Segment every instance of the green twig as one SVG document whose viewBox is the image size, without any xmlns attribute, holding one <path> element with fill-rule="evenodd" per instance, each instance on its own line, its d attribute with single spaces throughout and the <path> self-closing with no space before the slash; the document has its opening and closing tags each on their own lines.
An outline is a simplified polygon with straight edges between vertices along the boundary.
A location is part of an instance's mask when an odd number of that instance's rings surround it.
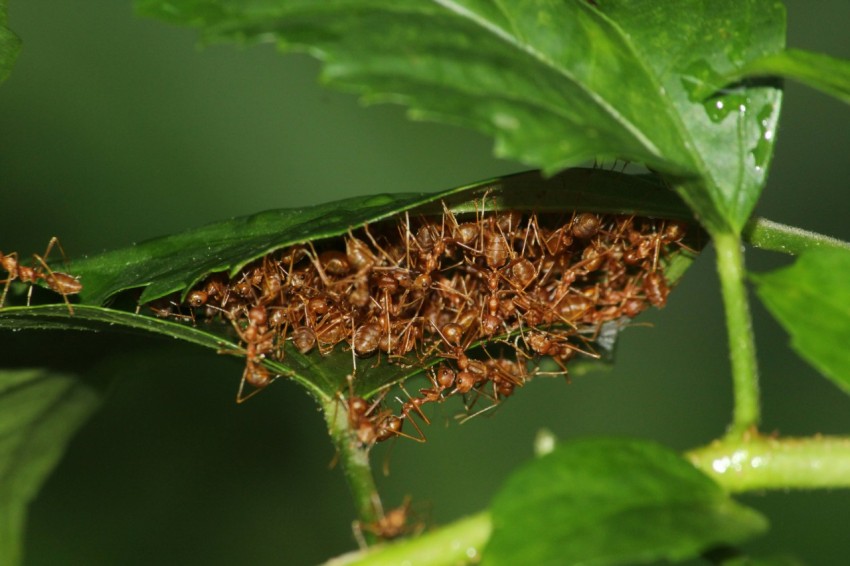
<svg viewBox="0 0 850 566">
<path fill-rule="evenodd" d="M 342 469 L 353 497 L 358 519 L 363 524 L 373 523 L 379 519 L 382 511 L 381 502 L 373 477 L 369 459 L 369 447 L 364 447 L 357 441 L 350 428 L 347 408 L 344 402 L 336 398 L 321 398 L 322 408 L 331 438 L 337 450 Z M 369 533 L 363 533 L 369 538 Z"/>
<path fill-rule="evenodd" d="M 687 456 L 693 464 L 730 492 L 776 489 L 850 488 L 850 437 L 821 437 L 780 439 L 754 435 L 739 441 L 728 439 L 716 441 L 709 445 L 689 452 Z"/>
<path fill-rule="evenodd" d="M 850 243 L 827 236 L 778 223 L 762 218 L 757 217 L 750 220 L 745 226 L 742 234 L 745 240 L 755 247 L 794 255 L 798 255 L 805 250 L 824 247 L 831 248 L 850 249 Z"/>
<path fill-rule="evenodd" d="M 752 491 L 799 489 L 850 488 L 850 437 L 772 438 L 749 434 L 736 439 L 728 437 L 684 454 L 696 467 L 711 477 L 727 491 L 737 493 Z M 408 563 L 424 566 L 439 566 L 476 563 L 491 533 L 490 516 L 486 511 L 436 529 L 421 536 L 350 553 L 331 560 L 324 566 L 373 566 Z"/>
<path fill-rule="evenodd" d="M 491 530 L 490 516 L 485 511 L 476 515 L 462 519 L 438 529 L 434 530 L 415 538 L 402 540 L 396 543 L 376 546 L 364 551 L 353 552 L 328 561 L 325 566 L 386 566 L 402 564 L 412 564 L 434 566 L 444 566 L 477 563 L 480 559 L 482 549 L 489 538 Z"/>
<path fill-rule="evenodd" d="M 726 318 L 734 392 L 734 412 L 729 434 L 738 437 L 757 427 L 760 420 L 760 400 L 757 364 L 752 326 L 744 279 L 743 249 L 740 239 L 734 234 L 723 233 L 713 236 L 717 252 L 717 267 L 721 285 Z"/>
</svg>

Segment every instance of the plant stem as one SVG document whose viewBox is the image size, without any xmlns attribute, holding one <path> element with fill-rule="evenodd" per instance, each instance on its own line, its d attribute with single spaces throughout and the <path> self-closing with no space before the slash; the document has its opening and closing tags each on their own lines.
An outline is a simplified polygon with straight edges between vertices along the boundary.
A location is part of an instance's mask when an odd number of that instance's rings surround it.
<svg viewBox="0 0 850 566">
<path fill-rule="evenodd" d="M 771 221 L 757 216 L 748 221 L 743 231 L 743 236 L 747 242 L 757 248 L 797 255 L 808 249 L 829 247 L 850 250 L 850 243 L 827 236 Z"/>
<path fill-rule="evenodd" d="M 341 466 L 353 498 L 358 519 L 361 523 L 368 524 L 378 520 L 382 512 L 380 497 L 376 488 L 369 460 L 369 447 L 363 447 L 357 440 L 350 429 L 347 406 L 341 400 L 334 398 L 321 398 L 321 404 L 330 435 L 338 453 Z M 369 533 L 364 533 L 367 538 L 371 538 Z"/>
<path fill-rule="evenodd" d="M 714 234 L 714 240 L 717 252 L 717 265 L 726 318 L 734 392 L 734 412 L 729 434 L 738 437 L 757 427 L 760 420 L 760 402 L 757 364 L 752 326 L 744 279 L 743 249 L 740 239 L 735 234 L 727 233 Z"/>
<path fill-rule="evenodd" d="M 375 546 L 365 551 L 353 552 L 328 561 L 324 566 L 347 566 L 351 565 L 372 566 L 385 566 L 401 564 L 417 564 L 433 566 L 443 566 L 473 563 L 477 563 L 480 559 L 482 549 L 489 538 L 491 530 L 490 516 L 486 511 L 476 515 L 462 519 L 418 537 L 384 545 Z"/>
<path fill-rule="evenodd" d="M 696 467 L 711 477 L 728 491 L 735 492 L 770 489 L 850 488 L 850 437 L 822 437 L 777 439 L 755 435 L 740 441 L 728 439 L 718 440 L 707 446 L 691 451 L 686 455 Z"/>
<path fill-rule="evenodd" d="M 711 477 L 727 491 L 736 493 L 774 489 L 850 488 L 850 437 L 771 438 L 752 434 L 736 439 L 728 437 L 684 454 L 696 467 Z M 347 566 L 351 565 L 372 566 L 407 563 L 425 566 L 442 566 L 477 562 L 491 532 L 490 516 L 486 511 L 476 515 L 459 520 L 429 532 L 421 536 L 346 554 L 327 562 L 325 566 Z"/>
</svg>

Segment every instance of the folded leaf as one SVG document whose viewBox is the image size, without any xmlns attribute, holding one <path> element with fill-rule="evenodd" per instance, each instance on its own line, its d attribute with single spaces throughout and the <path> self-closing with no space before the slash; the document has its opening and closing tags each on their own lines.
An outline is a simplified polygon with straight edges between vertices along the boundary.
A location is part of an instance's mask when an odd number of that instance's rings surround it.
<svg viewBox="0 0 850 566">
<path fill-rule="evenodd" d="M 83 304 L 74 304 L 73 315 L 58 295 L 52 294 L 56 304 L 31 307 L 8 307 L 0 311 L 0 328 L 58 328 L 88 330 L 126 330 L 152 332 L 195 343 L 224 353 L 247 355 L 247 344 L 237 345 L 235 328 L 226 320 L 209 320 L 199 312 L 198 319 L 183 315 L 187 325 L 118 309 L 128 301 L 114 294 L 142 287 L 141 302 L 180 292 L 185 295 L 198 281 L 219 270 L 234 275 L 247 264 L 279 248 L 289 245 L 343 235 L 354 228 L 392 216 L 402 218 L 407 211 L 414 219 L 434 213 L 441 222 L 444 205 L 457 212 L 475 212 L 483 207 L 481 196 L 487 195 L 486 208 L 557 212 L 568 222 L 576 209 L 686 219 L 690 213 L 680 199 L 651 176 L 636 176 L 595 169 L 574 169 L 545 180 L 536 172 L 520 174 L 433 194 L 417 195 L 383 195 L 353 198 L 304 209 L 276 210 L 214 224 L 70 263 L 66 270 L 81 278 Z M 283 331 L 273 355 L 259 357 L 272 374 L 294 379 L 318 397 L 327 398 L 349 390 L 346 376 L 353 373 L 356 360 L 351 351 L 352 337 L 339 339 L 348 345 L 302 354 L 293 346 L 291 329 Z M 390 364 L 380 356 L 358 361 L 354 393 L 367 397 L 385 386 L 406 379 L 443 360 L 431 348 L 426 352 L 412 352 Z M 700 230 L 694 226 L 686 243 L 660 258 L 659 265 L 669 283 L 675 282 L 689 265 L 703 242 Z M 608 359 L 621 324 L 614 321 L 582 330 L 587 340 L 594 340 L 594 351 Z M 97 304 L 113 299 L 117 308 L 103 308 Z M 632 290 L 642 297 L 644 290 Z"/>
<path fill-rule="evenodd" d="M 441 201 L 457 212 L 473 212 L 475 201 L 488 193 L 488 203 L 498 208 L 545 212 L 562 212 L 577 209 L 668 218 L 690 219 L 691 215 L 686 206 L 654 177 L 643 177 L 595 169 L 574 169 L 545 180 L 535 171 L 480 182 L 436 193 L 386 194 L 355 197 L 305 208 L 272 210 L 215 223 L 181 233 L 150 240 L 137 245 L 73 261 L 67 270 L 81 278 L 83 289 L 79 296 L 85 304 L 100 305 L 120 291 L 144 287 L 140 302 L 145 303 L 175 292 L 184 292 L 211 273 L 226 271 L 232 275 L 249 263 L 285 246 L 342 235 L 353 229 L 394 216 L 401 217 L 405 211 L 415 214 L 442 214 Z"/>
</svg>

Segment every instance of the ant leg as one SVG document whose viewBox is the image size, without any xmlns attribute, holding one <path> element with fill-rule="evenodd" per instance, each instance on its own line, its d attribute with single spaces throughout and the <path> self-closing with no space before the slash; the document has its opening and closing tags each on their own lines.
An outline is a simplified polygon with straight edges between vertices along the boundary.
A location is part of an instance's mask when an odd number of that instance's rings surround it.
<svg viewBox="0 0 850 566">
<path fill-rule="evenodd" d="M 357 366 L 356 361 L 356 354 L 354 344 L 354 338 L 356 333 L 355 326 L 355 321 L 353 316 L 351 319 L 351 330 L 352 342 L 351 346 L 352 362 L 353 368 L 351 376 L 356 375 Z"/>
<path fill-rule="evenodd" d="M 75 315 L 72 307 L 66 295 L 77 293 L 82 287 L 76 279 L 68 275 L 54 272 L 47 264 L 44 258 L 48 255 L 55 240 L 58 244 L 58 240 L 54 236 L 51 240 L 44 257 L 33 253 L 34 259 L 40 263 L 47 272 L 47 277 L 42 276 L 42 278 L 52 290 L 61 294 L 71 316 Z M 27 306 L 30 306 L 31 297 L 33 289 L 32 284 L 27 295 Z M 60 250 L 62 249 L 60 244 Z"/>
<path fill-rule="evenodd" d="M 395 260 L 380 246 L 376 240 L 372 235 L 369 230 L 368 225 L 364 225 L 363 228 L 364 232 L 368 238 L 375 247 L 386 260 L 395 267 L 399 267 L 399 261 Z"/>
<path fill-rule="evenodd" d="M 369 548 L 364 536 L 362 526 L 360 520 L 354 520 L 352 523 L 352 531 L 356 541 L 360 550 L 366 550 Z"/>
<path fill-rule="evenodd" d="M 236 404 L 241 404 L 259 391 L 259 390 L 253 392 L 247 396 L 243 397 L 243 392 L 246 381 L 246 373 L 249 369 L 246 367 L 242 375 L 237 393 L 235 400 Z"/>
<path fill-rule="evenodd" d="M 58 248 L 62 256 L 63 263 L 67 268 L 67 257 L 65 252 L 57 236 L 53 236 L 49 241 L 47 247 L 43 256 L 42 257 L 46 260 L 52 250 L 54 245 Z"/>
<path fill-rule="evenodd" d="M 12 277 L 10 275 L 4 282 L 5 284 L 3 290 L 2 295 L 0 295 L 0 309 L 2 309 L 5 303 L 5 300 L 12 281 Z"/>
<path fill-rule="evenodd" d="M 424 413 L 421 408 L 422 403 L 417 403 L 411 395 L 405 389 L 401 383 L 399 386 L 408 398 L 408 402 L 402 404 L 402 405 L 406 415 L 413 411 L 417 413 L 426 424 L 431 424 L 430 421 Z M 401 400 L 397 398 L 397 400 Z"/>
<path fill-rule="evenodd" d="M 459 424 L 464 424 L 474 418 L 484 413 L 496 409 L 499 405 L 498 401 L 479 410 L 472 414 L 465 415 L 461 418 L 457 420 Z"/>
</svg>

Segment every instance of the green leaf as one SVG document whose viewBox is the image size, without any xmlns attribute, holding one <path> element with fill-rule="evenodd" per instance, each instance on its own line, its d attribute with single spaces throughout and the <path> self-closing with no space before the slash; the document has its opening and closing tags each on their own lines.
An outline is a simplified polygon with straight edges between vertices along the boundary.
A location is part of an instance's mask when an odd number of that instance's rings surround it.
<svg viewBox="0 0 850 566">
<path fill-rule="evenodd" d="M 791 335 L 792 347 L 805 359 L 847 393 L 850 393 L 850 287 L 850 251 L 841 249 L 814 249 L 803 253 L 793 265 L 769 273 L 752 275 L 758 295 L 768 309 Z"/>
<path fill-rule="evenodd" d="M 626 83 L 637 93 L 654 91 L 656 86 L 613 25 L 584 2 L 512 2 L 498 6 L 491 2 L 351 1 L 310 2 L 298 0 L 269 2 L 260 10 L 237 1 L 213 2 L 137 1 L 140 13 L 202 28 L 207 40 L 275 38 L 284 50 L 307 51 L 327 62 L 322 79 L 340 88 L 362 93 L 369 102 L 388 101 L 410 105 L 413 117 L 440 120 L 478 129 L 497 138 L 497 152 L 552 171 L 602 155 L 618 155 L 666 169 L 689 173 L 691 161 L 678 142 L 674 122 L 663 101 L 655 97 L 611 95 Z"/>
<path fill-rule="evenodd" d="M 9 75 L 20 50 L 21 42 L 17 35 L 8 28 L 7 5 L 7 0 L 0 0 L 0 83 L 2 83 Z"/>
<path fill-rule="evenodd" d="M 65 305 L 43 305 L 31 307 L 10 307 L 0 311 L 0 329 L 16 331 L 25 330 L 77 330 L 99 332 L 116 330 L 157 334 L 185 341 L 223 353 L 241 355 L 245 352 L 228 337 L 228 326 L 224 324 L 207 325 L 205 330 L 171 321 L 107 308 L 82 305 L 76 305 L 72 316 Z M 350 354 L 339 349 L 324 357 L 316 351 L 306 357 L 287 345 L 284 362 L 265 360 L 265 365 L 282 377 L 292 379 L 306 388 L 315 396 L 328 398 L 343 390 L 347 383 L 344 377 L 352 371 Z M 385 363 L 372 368 L 374 361 L 368 360 L 360 365 L 369 368 L 357 382 L 356 393 L 368 396 L 387 384 L 397 381 L 421 372 L 424 368 L 420 366 L 415 369 Z"/>
<path fill-rule="evenodd" d="M 51 471 L 56 466 L 73 434 L 98 407 L 100 400 L 99 394 L 72 376 L 37 369 L 27 370 L 0 370 L 0 556 L 3 564 L 18 564 L 22 556 L 22 541 L 27 507 Z"/>
<path fill-rule="evenodd" d="M 591 158 L 618 158 L 640 162 L 674 177 L 677 189 L 711 231 L 739 230 L 750 214 L 766 178 L 782 94 L 775 87 L 744 85 L 704 104 L 691 93 L 707 75 L 726 75 L 750 60 L 780 51 L 784 45 L 784 8 L 775 0 L 654 2 L 649 0 L 588 2 L 528 0 L 504 3 L 476 0 L 450 2 L 339 0 L 318 3 L 304 0 L 271 0 L 259 6 L 235 0 L 136 0 L 140 13 L 199 28 L 207 41 L 276 41 L 282 50 L 305 51 L 326 62 L 322 77 L 328 84 L 361 94 L 367 102 L 394 102 L 408 106 L 413 118 L 437 120 L 473 128 L 495 137 L 498 155 L 517 159 L 551 173 Z"/>
<path fill-rule="evenodd" d="M 56 304 L 33 307 L 12 307 L 0 310 L 0 328 L 59 328 L 83 330 L 116 330 L 121 328 L 164 335 L 228 353 L 245 355 L 235 343 L 234 329 L 226 323 L 205 323 L 197 328 L 148 316 L 97 306 L 121 291 L 144 287 L 140 302 L 145 302 L 176 292 L 186 292 L 198 281 L 217 270 L 236 274 L 246 264 L 286 245 L 346 234 L 349 229 L 409 211 L 415 214 L 442 214 L 442 202 L 457 212 L 474 212 L 486 192 L 488 205 L 501 209 L 570 212 L 576 208 L 605 212 L 655 216 L 669 218 L 688 218 L 690 213 L 680 199 L 651 176 L 635 176 L 595 169 L 573 169 L 544 180 L 536 171 L 508 176 L 434 194 L 357 197 L 304 209 L 275 210 L 221 222 L 172 236 L 159 238 L 131 247 L 72 262 L 68 269 L 83 282 L 82 304 L 74 305 L 73 315 L 54 293 Z M 276 374 L 297 381 L 319 398 L 329 398 L 349 387 L 345 377 L 354 370 L 350 349 L 339 347 L 324 356 L 315 349 L 308 355 L 299 354 L 287 341 L 283 361 L 264 360 L 264 364 Z M 433 356 L 423 362 L 413 358 L 399 365 L 371 359 L 359 360 L 355 392 L 367 398 L 383 387 L 420 373 L 441 359 Z M 664 266 L 668 281 L 675 282 L 693 261 L 693 255 L 685 247 L 665 258 Z M 620 327 L 615 324 L 599 333 L 600 351 L 609 353 Z M 698 229 L 688 244 L 698 250 L 703 244 Z"/>
<path fill-rule="evenodd" d="M 767 556 L 741 556 L 719 562 L 723 566 L 804 566 L 804 562 L 792 556 L 780 555 L 771 555 Z"/>
<path fill-rule="evenodd" d="M 561 444 L 551 453 L 528 464 L 511 477 L 494 499 L 492 507 L 493 534 L 484 552 L 484 565 L 519 564 L 598 565 L 686 559 L 719 544 L 736 544 L 766 530 L 767 522 L 760 514 L 733 501 L 715 483 L 673 452 L 656 444 L 640 440 L 588 439 Z"/>
<path fill-rule="evenodd" d="M 698 165 L 700 180 L 680 179 L 674 181 L 674 186 L 711 231 L 740 231 L 751 214 L 764 185 L 774 148 L 776 127 L 781 104 L 781 90 L 765 84 L 741 84 L 704 101 L 697 90 L 705 81 L 713 84 L 717 77 L 732 72 L 753 59 L 780 51 L 784 47 L 785 11 L 781 3 L 771 0 L 724 1 L 690 0 L 675 2 L 655 2 L 651 0 L 600 0 L 600 9 L 619 24 L 644 63 L 657 78 L 682 125 L 681 143 L 690 148 Z"/>
<path fill-rule="evenodd" d="M 822 54 L 793 49 L 789 49 L 784 51 L 756 59 L 749 62 L 735 73 L 722 79 L 728 84 L 742 79 L 746 77 L 763 76 L 780 76 L 795 79 L 811 87 L 833 96 L 846 103 L 850 103 L 850 60 L 836 58 Z"/>
<path fill-rule="evenodd" d="M 410 211 L 419 214 L 442 214 L 441 200 L 458 213 L 474 211 L 473 202 L 488 191 L 488 203 L 500 209 L 547 211 L 569 211 L 579 208 L 601 212 L 631 213 L 666 218 L 692 219 L 687 207 L 656 179 L 595 169 L 573 169 L 546 180 L 534 171 L 480 182 L 436 193 L 377 195 L 356 197 L 306 208 L 272 210 L 208 225 L 178 234 L 150 240 L 138 245 L 71 262 L 69 271 L 81 278 L 83 289 L 79 296 L 84 304 L 101 305 L 118 292 L 141 287 L 146 287 L 139 300 L 142 304 L 176 292 L 186 291 L 209 274 L 224 271 L 234 275 L 247 264 L 285 246 L 347 234 L 349 230 Z"/>
<path fill-rule="evenodd" d="M 236 349 L 237 345 L 222 338 L 220 328 L 218 333 L 210 333 L 194 327 L 150 316 L 132 313 L 114 309 L 84 305 L 75 305 L 72 316 L 65 305 L 41 305 L 29 307 L 8 307 L 0 311 L 0 328 L 14 331 L 27 330 L 76 330 L 98 332 L 118 329 L 128 331 L 158 334 L 214 349 Z"/>
</svg>

